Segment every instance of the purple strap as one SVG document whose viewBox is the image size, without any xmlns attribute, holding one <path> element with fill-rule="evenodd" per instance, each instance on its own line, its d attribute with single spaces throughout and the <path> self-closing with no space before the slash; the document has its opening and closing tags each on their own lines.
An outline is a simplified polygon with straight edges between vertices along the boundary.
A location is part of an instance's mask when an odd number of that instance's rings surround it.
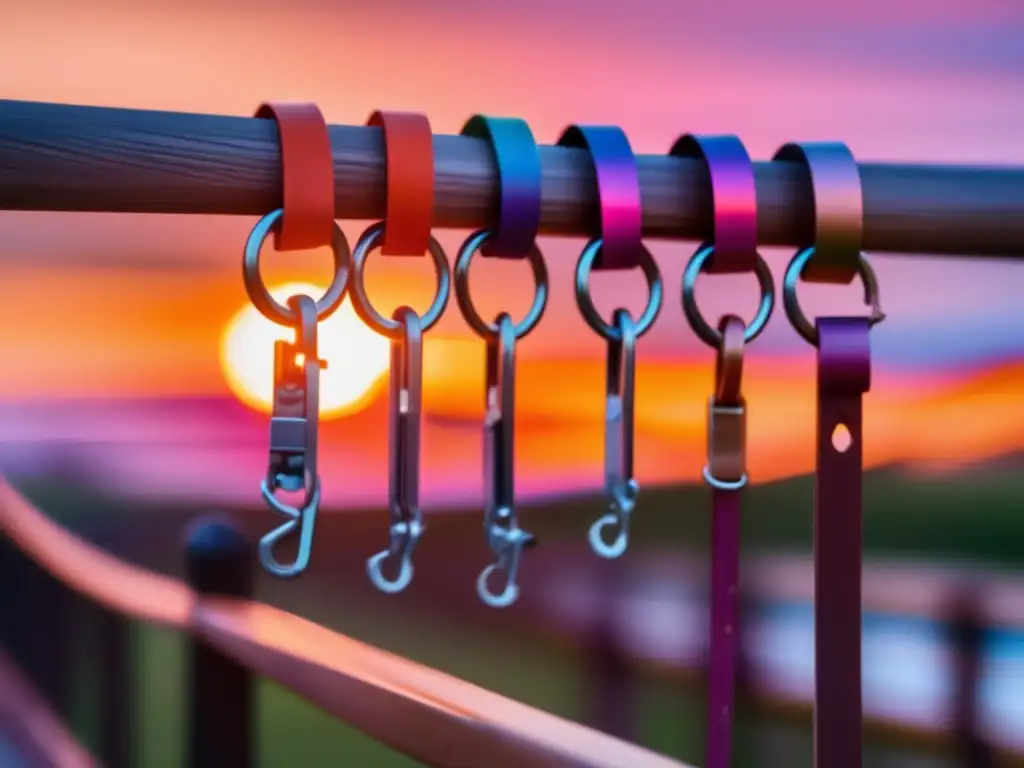
<svg viewBox="0 0 1024 768">
<path fill-rule="evenodd" d="M 738 637 L 738 596 L 741 502 L 742 490 L 747 484 L 746 461 L 746 404 L 742 395 L 742 380 L 746 330 L 744 322 L 736 315 L 725 315 L 720 322 L 721 341 L 716 360 L 715 391 L 709 403 L 708 420 L 708 464 L 704 473 L 706 481 L 712 489 L 710 634 L 709 639 L 709 676 L 707 768 L 728 768 L 731 762 L 732 730 Z"/>
<path fill-rule="evenodd" d="M 757 204 L 754 167 L 742 142 L 734 135 L 701 136 L 687 134 L 676 140 L 669 153 L 674 156 L 701 159 L 705 161 L 711 190 L 713 214 L 713 237 L 709 240 L 714 246 L 714 252 L 707 264 L 706 271 L 711 274 L 741 274 L 755 271 L 757 267 Z"/>
<path fill-rule="evenodd" d="M 620 127 L 572 125 L 565 129 L 558 141 L 559 146 L 587 149 L 593 164 L 597 185 L 600 216 L 601 247 L 592 268 L 596 271 L 630 269 L 640 265 L 643 259 L 641 194 L 636 160 L 625 134 Z"/>
<path fill-rule="evenodd" d="M 741 491 L 717 489 L 712 490 L 712 585 L 710 619 L 710 643 L 707 768 L 728 768 L 731 762 L 732 731 L 738 638 L 738 598 Z"/>
<path fill-rule="evenodd" d="M 869 318 L 837 317 L 818 319 L 816 325 L 818 337 L 818 434 L 814 536 L 815 570 L 815 712 L 814 721 L 815 767 L 820 768 L 862 768 L 861 620 L 863 421 L 862 395 L 871 388 Z M 849 432 L 849 444 L 833 445 L 833 433 L 842 424 Z"/>
</svg>

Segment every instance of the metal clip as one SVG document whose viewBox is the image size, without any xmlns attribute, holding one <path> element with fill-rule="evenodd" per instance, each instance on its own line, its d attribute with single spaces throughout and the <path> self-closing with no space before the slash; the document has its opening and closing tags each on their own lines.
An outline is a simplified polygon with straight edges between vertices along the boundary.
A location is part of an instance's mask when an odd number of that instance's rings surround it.
<svg viewBox="0 0 1024 768">
<path fill-rule="evenodd" d="M 389 506 L 391 519 L 389 548 L 376 554 L 366 562 L 369 579 L 380 591 L 390 594 L 401 592 L 409 585 L 413 576 L 412 553 L 424 530 L 419 499 L 419 484 L 422 384 L 422 320 L 411 308 L 399 307 L 392 317 L 402 325 L 402 335 L 391 342 L 389 393 Z M 393 557 L 400 558 L 399 569 L 395 579 L 385 578 L 382 569 L 385 561 Z"/>
<path fill-rule="evenodd" d="M 639 487 L 634 478 L 634 427 L 636 327 L 627 309 L 617 309 L 614 315 L 613 322 L 617 330 L 616 338 L 608 341 L 606 378 L 605 449 L 605 492 L 609 500 L 608 512 L 592 525 L 589 532 L 589 540 L 592 550 L 601 558 L 616 559 L 624 553 L 628 545 L 630 515 L 634 509 Z M 606 542 L 602 532 L 614 526 L 619 530 L 612 543 Z"/>
<path fill-rule="evenodd" d="M 290 519 L 262 538 L 258 548 L 260 562 L 268 573 L 279 578 L 291 578 L 297 576 L 308 566 L 316 514 L 320 498 L 320 482 L 317 470 L 317 457 L 319 406 L 319 373 L 327 364 L 318 357 L 317 340 L 317 307 L 309 296 L 302 295 L 289 298 L 288 305 L 297 316 L 295 342 L 275 342 L 274 371 L 274 389 L 270 433 L 270 449 L 267 475 L 261 484 L 261 494 L 271 509 Z M 283 538 L 301 525 L 297 556 L 291 564 L 281 564 L 274 557 L 273 548 Z M 304 491 L 301 504 L 298 508 L 280 500 L 274 495 L 280 490 L 291 492 Z"/>
<path fill-rule="evenodd" d="M 708 403 L 708 463 L 703 472 L 705 480 L 713 488 L 730 491 L 739 490 L 747 484 L 746 463 L 746 407 L 741 392 L 743 365 L 745 323 L 736 315 L 725 315 L 720 322 L 721 340 L 716 360 L 715 393 Z"/>
<path fill-rule="evenodd" d="M 514 417 L 515 329 L 510 316 L 503 312 L 496 317 L 497 334 L 486 339 L 486 411 L 484 431 L 484 458 L 485 534 L 487 543 L 497 560 L 484 569 L 477 581 L 477 588 L 481 601 L 492 607 L 508 607 L 517 600 L 520 592 L 517 580 L 520 560 L 524 548 L 536 546 L 536 537 L 518 528 L 514 505 Z M 489 576 L 498 570 L 505 571 L 505 585 L 500 593 L 491 592 L 488 586 Z"/>
</svg>

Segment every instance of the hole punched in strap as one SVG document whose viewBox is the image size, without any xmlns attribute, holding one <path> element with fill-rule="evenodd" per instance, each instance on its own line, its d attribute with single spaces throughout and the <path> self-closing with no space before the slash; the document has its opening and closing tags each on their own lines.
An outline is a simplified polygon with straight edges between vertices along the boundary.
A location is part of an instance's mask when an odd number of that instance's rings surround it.
<svg viewBox="0 0 1024 768">
<path fill-rule="evenodd" d="M 820 768 L 862 768 L 861 609 L 863 492 L 863 396 L 870 388 L 870 328 L 882 319 L 875 276 L 860 250 L 861 236 L 860 180 L 853 157 L 842 145 L 790 145 L 775 155 L 783 159 L 798 151 L 810 167 L 814 186 L 817 240 L 797 253 L 785 270 L 783 302 L 792 325 L 804 339 L 817 348 L 817 448 L 814 503 L 815 621 L 815 663 L 814 764 Z M 848 282 L 859 273 L 865 284 L 865 301 L 873 308 L 869 317 L 824 317 L 812 324 L 800 308 L 795 289 L 801 277 L 822 282 Z M 842 451 L 832 440 L 839 426 L 846 428 L 849 440 Z M 816 271 L 808 268 L 821 257 L 821 267 Z"/>
<path fill-rule="evenodd" d="M 818 397 L 814 532 L 815 586 L 815 766 L 843 768 L 861 768 L 862 714 L 861 668 L 861 602 L 863 503 L 863 395 L 870 389 L 870 319 L 853 317 L 819 318 L 816 327 L 818 339 L 817 354 Z M 850 439 L 844 450 L 839 450 L 832 440 L 837 427 L 843 425 Z"/>
</svg>

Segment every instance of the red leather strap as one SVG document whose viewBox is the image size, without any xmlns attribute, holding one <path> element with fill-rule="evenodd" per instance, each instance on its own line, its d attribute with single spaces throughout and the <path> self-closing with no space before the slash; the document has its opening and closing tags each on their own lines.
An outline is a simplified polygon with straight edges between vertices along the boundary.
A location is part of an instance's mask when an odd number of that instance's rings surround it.
<svg viewBox="0 0 1024 768">
<path fill-rule="evenodd" d="M 836 317 L 818 319 L 818 424 L 814 547 L 815 567 L 815 765 L 819 768 L 862 768 L 861 595 L 862 546 L 863 394 L 871 388 L 869 318 Z M 840 424 L 848 429 L 849 445 L 833 445 L 833 434 Z"/>
<path fill-rule="evenodd" d="M 334 222 L 334 183 L 333 162 L 329 135 L 326 123 L 317 105 L 309 103 L 263 103 L 255 113 L 255 117 L 276 120 L 280 139 L 282 164 L 283 211 L 280 228 L 274 231 L 275 247 L 281 251 L 303 250 L 328 245 L 332 242 Z"/>
<path fill-rule="evenodd" d="M 384 133 L 386 166 L 386 208 L 385 227 L 381 248 L 381 254 L 399 256 L 422 256 L 427 249 L 431 235 L 434 209 L 434 163 L 431 127 L 427 118 L 421 114 L 415 113 L 375 111 L 366 124 L 382 128 Z"/>
</svg>

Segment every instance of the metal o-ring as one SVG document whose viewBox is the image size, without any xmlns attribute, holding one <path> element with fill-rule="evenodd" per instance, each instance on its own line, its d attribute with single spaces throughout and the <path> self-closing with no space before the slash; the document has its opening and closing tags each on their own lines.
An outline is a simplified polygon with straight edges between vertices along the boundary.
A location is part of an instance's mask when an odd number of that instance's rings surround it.
<svg viewBox="0 0 1024 768">
<path fill-rule="evenodd" d="M 243 278 L 246 291 L 252 303 L 260 313 L 273 322 L 284 325 L 293 325 L 298 319 L 294 311 L 273 298 L 265 285 L 260 272 L 260 253 L 265 241 L 282 220 L 283 209 L 277 209 L 262 217 L 253 228 L 245 244 L 243 262 Z M 318 321 L 322 321 L 331 316 L 341 304 L 348 286 L 349 266 L 352 256 L 349 244 L 343 232 L 335 221 L 332 232 L 331 247 L 335 272 L 326 291 L 316 303 Z"/>
<path fill-rule="evenodd" d="M 454 269 L 454 290 L 457 303 L 468 325 L 479 335 L 486 338 L 498 337 L 499 329 L 497 322 L 487 322 L 481 317 L 472 300 L 469 285 L 469 270 L 474 255 L 482 250 L 495 234 L 489 230 L 480 230 L 470 235 L 459 250 Z M 545 261 L 537 246 L 534 244 L 526 254 L 532 270 L 535 287 L 534 299 L 527 313 L 521 321 L 513 326 L 516 339 L 520 339 L 532 330 L 541 319 L 546 308 L 548 293 L 548 274 Z"/>
<path fill-rule="evenodd" d="M 804 270 L 815 253 L 815 247 L 808 247 L 798 252 L 787 267 L 784 275 L 783 288 L 783 302 L 785 311 L 790 322 L 799 335 L 812 345 L 818 346 L 818 332 L 801 308 L 797 292 L 797 285 Z M 862 279 L 864 287 L 864 303 L 871 307 L 871 313 L 867 318 L 872 327 L 886 318 L 881 308 L 879 298 L 879 289 L 876 275 L 867 258 L 861 252 L 858 259 L 858 274 Z"/>
<path fill-rule="evenodd" d="M 618 341 L 622 338 L 619 330 L 602 319 L 595 307 L 589 291 L 589 278 L 596 259 L 600 254 L 602 243 L 601 237 L 589 241 L 581 253 L 575 272 L 575 293 L 577 306 L 586 323 L 597 333 L 608 341 Z M 640 337 L 652 326 L 658 315 L 662 306 L 663 288 L 661 276 L 654 258 L 644 246 L 639 245 L 639 264 L 647 281 L 649 295 L 647 304 L 635 324 L 636 338 Z"/>
<path fill-rule="evenodd" d="M 380 245 L 385 231 L 384 221 L 369 227 L 358 240 L 352 252 L 352 277 L 350 292 L 354 311 L 370 328 L 390 338 L 398 339 L 403 331 L 402 322 L 384 316 L 372 305 L 365 288 L 365 267 L 369 254 Z M 447 257 L 441 246 L 432 235 L 428 242 L 427 250 L 433 262 L 437 279 L 437 287 L 433 301 L 421 318 L 422 331 L 428 330 L 440 319 L 448 303 L 450 292 L 450 276 Z"/>
<path fill-rule="evenodd" d="M 694 332 L 704 343 L 716 348 L 720 346 L 722 339 L 722 332 L 708 323 L 701 313 L 696 301 L 695 290 L 697 280 L 715 251 L 714 245 L 705 244 L 694 253 L 684 270 L 682 288 L 682 307 L 685 315 Z M 773 312 L 775 305 L 775 291 L 771 270 L 763 258 L 757 253 L 755 272 L 759 285 L 761 296 L 757 312 L 744 331 L 744 342 L 749 343 L 763 332 Z"/>
</svg>

